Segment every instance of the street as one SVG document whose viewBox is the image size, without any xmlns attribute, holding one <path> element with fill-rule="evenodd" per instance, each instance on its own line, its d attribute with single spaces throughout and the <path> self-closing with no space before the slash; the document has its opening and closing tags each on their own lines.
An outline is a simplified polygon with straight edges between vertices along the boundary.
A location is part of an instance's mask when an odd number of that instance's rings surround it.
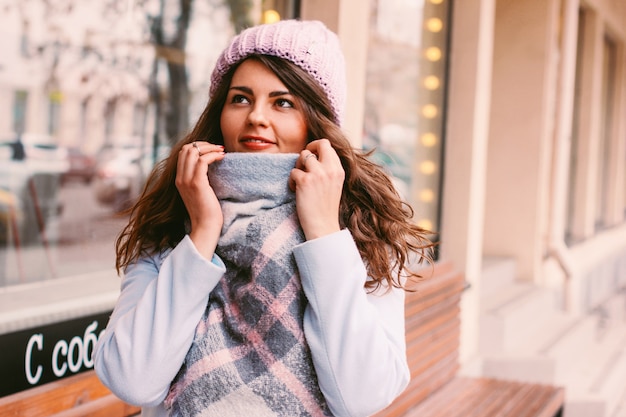
<svg viewBox="0 0 626 417">
<path fill-rule="evenodd" d="M 90 185 L 79 182 L 70 182 L 60 187 L 59 196 L 62 206 L 61 214 L 50 223 L 45 231 L 45 236 L 40 236 L 40 243 L 23 247 L 13 242 L 6 248 L 0 248 L 0 287 L 58 278 L 63 278 L 108 270 L 115 276 L 115 264 L 114 245 L 116 237 L 127 220 L 116 216 L 111 208 L 98 205 Z"/>
</svg>

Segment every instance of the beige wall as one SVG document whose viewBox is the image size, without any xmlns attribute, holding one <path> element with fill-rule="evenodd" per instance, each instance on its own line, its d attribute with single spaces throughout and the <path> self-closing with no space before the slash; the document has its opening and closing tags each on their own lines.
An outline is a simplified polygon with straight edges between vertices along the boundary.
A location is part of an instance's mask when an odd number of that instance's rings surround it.
<svg viewBox="0 0 626 417">
<path fill-rule="evenodd" d="M 518 260 L 519 279 L 532 280 L 538 275 L 544 251 L 542 235 L 545 227 L 543 214 L 546 212 L 554 125 L 554 93 L 556 89 L 556 43 L 559 1 L 554 0 L 497 0 L 496 12 L 491 119 L 490 125 L 487 191 L 484 250 L 486 255 L 513 256 Z"/>
<path fill-rule="evenodd" d="M 508 256 L 517 262 L 517 278 L 556 289 L 566 308 L 581 311 L 609 296 L 616 286 L 607 283 L 614 278 L 608 270 L 612 261 L 626 254 L 626 234 L 624 230 L 624 167 L 625 131 L 624 120 L 625 102 L 624 45 L 626 38 L 623 31 L 626 8 L 623 2 L 592 1 L 582 4 L 588 11 L 584 24 L 585 29 L 583 66 L 580 90 L 580 109 L 577 117 L 574 111 L 579 0 L 497 0 L 495 26 L 491 117 L 490 121 L 485 212 L 484 255 Z M 604 69 L 604 39 L 607 34 L 618 44 L 619 57 L 616 73 L 614 120 L 610 141 L 611 155 L 608 160 L 602 156 L 601 145 L 606 119 L 602 101 Z M 573 232 L 577 242 L 567 247 L 564 241 L 570 176 L 575 178 L 575 202 L 573 208 Z M 598 229 L 595 222 L 599 215 L 599 174 L 606 166 L 610 170 L 607 206 L 602 213 L 606 228 Z M 572 150 L 573 125 L 578 128 L 578 146 Z M 570 152 L 577 153 L 575 169 L 570 165 Z"/>
<path fill-rule="evenodd" d="M 331 29 L 338 34 L 346 60 L 347 80 L 348 95 L 344 128 L 355 146 L 360 146 L 362 139 L 364 106 L 365 102 L 365 83 L 367 48 L 368 30 L 369 7 L 358 0 L 344 0 L 340 1 L 324 0 L 303 0 L 301 7 L 301 19 L 321 20 Z"/>
<path fill-rule="evenodd" d="M 482 240 L 483 236 L 486 166 L 491 86 L 495 0 L 467 0 L 456 2 L 454 6 L 452 29 L 452 39 L 447 136 L 445 160 L 446 166 L 442 213 L 442 258 L 452 260 L 456 267 L 464 271 L 466 279 L 471 285 L 462 300 L 462 328 L 461 355 L 463 361 L 475 354 L 477 347 L 479 330 L 478 325 L 482 260 Z"/>
</svg>

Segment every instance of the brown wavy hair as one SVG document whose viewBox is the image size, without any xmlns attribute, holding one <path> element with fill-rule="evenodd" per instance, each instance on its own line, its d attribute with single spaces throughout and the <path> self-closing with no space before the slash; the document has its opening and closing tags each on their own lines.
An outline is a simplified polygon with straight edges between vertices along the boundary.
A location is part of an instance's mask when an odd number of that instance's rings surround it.
<svg viewBox="0 0 626 417">
<path fill-rule="evenodd" d="M 410 270 L 409 266 L 432 260 L 431 254 L 434 245 L 429 239 L 430 232 L 419 227 L 412 221 L 413 209 L 401 199 L 383 168 L 369 160 L 370 153 L 354 149 L 340 127 L 335 123 L 331 105 L 322 88 L 310 75 L 293 63 L 277 57 L 262 55 L 253 55 L 245 59 L 256 59 L 272 70 L 298 100 L 304 113 L 308 128 L 308 142 L 321 138 L 327 138 L 340 158 L 345 174 L 345 178 L 340 205 L 340 227 L 349 229 L 364 260 L 371 280 L 366 283 L 366 289 L 377 289 L 381 284 L 404 288 L 406 279 L 421 277 L 414 271 Z M 126 212 L 130 215 L 128 224 L 124 227 L 116 241 L 116 268 L 118 273 L 143 256 L 151 255 L 176 246 L 188 232 L 189 216 L 175 185 L 176 169 L 179 151 L 184 145 L 200 139 L 223 146 L 223 139 L 220 126 L 220 116 L 237 64 L 230 69 L 208 103 L 193 130 L 178 142 L 172 149 L 169 157 L 157 164 L 148 179 L 143 192 L 135 205 Z"/>
</svg>

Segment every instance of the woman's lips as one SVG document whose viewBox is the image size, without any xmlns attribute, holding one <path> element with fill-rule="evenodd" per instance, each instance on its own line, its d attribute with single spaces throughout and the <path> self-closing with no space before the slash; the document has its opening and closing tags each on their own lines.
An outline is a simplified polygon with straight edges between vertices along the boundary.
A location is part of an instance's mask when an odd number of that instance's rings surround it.
<svg viewBox="0 0 626 417">
<path fill-rule="evenodd" d="M 264 150 L 269 148 L 275 145 L 275 143 L 267 139 L 259 137 L 245 137 L 240 140 L 240 144 L 246 148 L 252 150 Z"/>
</svg>

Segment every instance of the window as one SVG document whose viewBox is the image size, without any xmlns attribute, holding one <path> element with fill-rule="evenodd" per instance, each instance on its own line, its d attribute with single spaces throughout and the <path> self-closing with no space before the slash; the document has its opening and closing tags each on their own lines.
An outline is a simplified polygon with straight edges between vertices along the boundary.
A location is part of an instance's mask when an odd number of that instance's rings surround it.
<svg viewBox="0 0 626 417">
<path fill-rule="evenodd" d="M 580 124 L 582 100 L 582 84 L 584 56 L 584 45 L 586 29 L 586 19 L 587 15 L 584 9 L 579 9 L 579 18 L 577 46 L 575 87 L 573 113 L 573 117 L 572 134 L 570 144 L 569 174 L 565 234 L 564 239 L 567 244 L 573 244 L 582 237 L 577 236 L 575 220 L 576 218 L 576 204 L 578 192 L 577 187 L 577 179 L 580 173 L 578 157 L 580 142 L 581 129 Z"/>
<path fill-rule="evenodd" d="M 426 229 L 437 232 L 440 222 L 442 160 L 444 139 L 447 54 L 449 26 L 449 2 L 444 0 L 430 0 L 423 2 L 395 0 L 391 1 L 373 1 L 371 14 L 364 127 L 364 148 L 376 150 L 373 157 L 388 169 L 400 194 L 410 202 L 415 211 L 415 222 Z"/>
<path fill-rule="evenodd" d="M 116 100 L 110 100 L 106 102 L 104 112 L 104 133 L 107 144 L 110 144 L 114 133 L 116 117 Z"/>
<path fill-rule="evenodd" d="M 78 129 L 80 137 L 86 137 L 88 129 L 88 105 L 89 101 L 88 98 L 81 101 L 80 106 L 79 114 Z"/>
<path fill-rule="evenodd" d="M 0 375 L 12 375 L 0 382 L 0 397 L 90 368 L 88 356 L 69 357 L 56 350 L 57 363 L 52 363 L 54 346 L 70 346 L 69 350 L 82 348 L 77 339 L 92 339 L 102 331 L 120 287 L 115 273 L 114 240 L 127 220 L 115 213 L 137 197 L 154 162 L 167 154 L 169 147 L 197 117 L 205 103 L 211 70 L 224 45 L 242 27 L 265 21 L 299 17 L 299 0 L 203 2 L 163 2 L 168 6 L 160 11 L 159 2 L 73 2 L 70 8 L 63 2 L 32 0 L 25 9 L 20 2 L 6 3 L 0 14 L 4 43 L 11 46 L 0 57 L 2 87 L 14 93 L 12 100 L 0 100 L 0 111 L 9 116 L 0 119 L 0 141 L 0 352 Z M 173 105 L 171 100 L 179 91 L 188 94 L 189 107 Z M 13 158 L 17 135 L 22 138 L 24 158 Z M 179 30 L 186 35 L 183 50 L 173 41 Z M 184 20 L 180 4 L 192 4 L 188 20 Z M 25 39 L 30 53 L 24 56 Z M 24 18 L 29 24 L 19 25 Z"/>
<path fill-rule="evenodd" d="M 623 77 L 620 67 L 622 46 L 610 35 L 610 26 L 603 22 L 601 14 L 590 8 L 585 7 L 579 10 L 579 19 L 574 107 L 570 156 L 570 165 L 566 219 L 564 236 L 567 245 L 574 245 L 622 221 L 622 210 L 624 206 L 624 195 L 621 189 L 622 179 L 618 178 L 623 161 L 616 155 L 620 138 L 620 106 Z"/>
<path fill-rule="evenodd" d="M 61 108 L 62 98 L 62 93 L 58 91 L 54 91 L 49 94 L 49 103 L 48 126 L 48 134 L 53 136 L 57 134 L 59 128 Z"/>
<path fill-rule="evenodd" d="M 609 209 L 611 200 L 610 191 L 612 183 L 612 174 L 614 167 L 612 163 L 612 144 L 615 133 L 614 124 L 615 93 L 617 84 L 615 71 L 617 63 L 617 46 L 610 38 L 605 37 L 603 44 L 603 56 L 601 112 L 601 120 L 598 155 L 598 165 L 596 192 L 595 223 L 596 230 L 600 230 L 610 225 L 610 214 Z"/>
<path fill-rule="evenodd" d="M 23 90 L 16 91 L 14 96 L 13 115 L 13 132 L 23 132 L 25 124 L 26 119 L 26 115 L 28 96 L 28 92 Z"/>
<path fill-rule="evenodd" d="M 133 118 L 133 134 L 139 136 L 143 136 L 145 131 L 146 121 L 146 108 L 145 104 L 141 103 L 135 103 L 134 107 Z"/>
<path fill-rule="evenodd" d="M 28 36 L 29 30 L 29 23 L 27 20 L 23 20 L 25 21 L 22 21 L 23 29 L 24 29 L 21 35 L 19 47 L 21 56 L 24 57 L 28 57 L 29 55 L 29 40 Z"/>
</svg>

